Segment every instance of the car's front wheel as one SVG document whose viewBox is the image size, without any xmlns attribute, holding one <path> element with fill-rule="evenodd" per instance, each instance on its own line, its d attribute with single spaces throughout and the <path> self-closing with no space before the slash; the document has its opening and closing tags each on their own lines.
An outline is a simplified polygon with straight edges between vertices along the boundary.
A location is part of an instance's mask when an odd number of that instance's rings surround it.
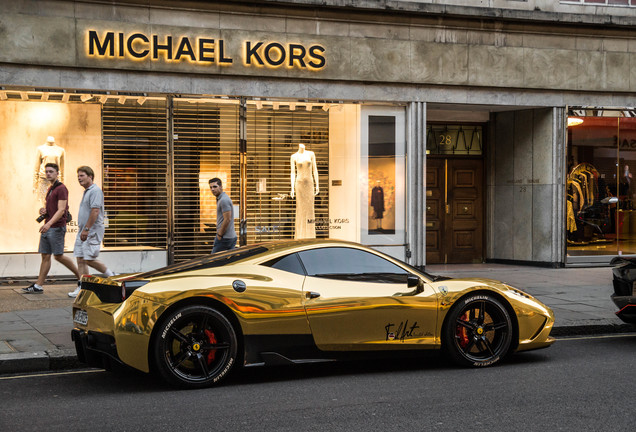
<svg viewBox="0 0 636 432">
<path fill-rule="evenodd" d="M 449 313 L 444 329 L 444 348 L 449 357 L 457 364 L 471 366 L 488 366 L 496 363 L 507 354 L 510 348 L 513 335 L 513 325 L 509 312 L 500 301 L 492 296 L 484 294 L 479 294 L 466 297 L 460 300 Z"/>
<path fill-rule="evenodd" d="M 237 338 L 235 330 L 224 315 L 211 307 L 194 305 L 181 308 L 172 312 L 163 319 L 155 334 L 153 355 L 156 368 L 159 374 L 171 384 L 183 387 L 197 388 L 209 386 L 217 383 L 226 377 L 237 361 Z"/>
</svg>

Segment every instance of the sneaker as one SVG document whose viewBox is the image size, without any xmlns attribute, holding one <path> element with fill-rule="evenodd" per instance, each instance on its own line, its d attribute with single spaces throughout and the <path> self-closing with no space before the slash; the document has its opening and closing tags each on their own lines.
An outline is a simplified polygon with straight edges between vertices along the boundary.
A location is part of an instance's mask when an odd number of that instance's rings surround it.
<svg viewBox="0 0 636 432">
<path fill-rule="evenodd" d="M 39 294 L 43 293 L 44 289 L 35 285 L 37 284 L 31 284 L 30 286 L 22 288 L 22 292 L 28 294 Z"/>
<path fill-rule="evenodd" d="M 76 289 L 72 292 L 70 292 L 69 291 L 68 296 L 72 298 L 76 298 L 79 293 L 81 290 L 80 281 L 78 281 L 78 285 Z"/>
</svg>

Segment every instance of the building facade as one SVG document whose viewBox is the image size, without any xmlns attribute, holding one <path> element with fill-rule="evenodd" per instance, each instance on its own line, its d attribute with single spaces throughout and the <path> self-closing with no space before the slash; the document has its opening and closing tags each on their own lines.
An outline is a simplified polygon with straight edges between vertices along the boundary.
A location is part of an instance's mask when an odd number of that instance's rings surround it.
<svg viewBox="0 0 636 432">
<path fill-rule="evenodd" d="M 1 181 L 0 277 L 34 275 L 39 264 L 36 214 L 45 191 L 39 169 L 48 159 L 60 162 L 64 182 L 69 186 L 71 211 L 79 205 L 82 190 L 75 180 L 77 166 L 91 165 L 105 194 L 108 223 L 102 257 L 119 272 L 139 271 L 209 253 L 215 230 L 215 202 L 206 182 L 213 177 L 221 178 L 234 203 L 239 244 L 298 237 L 335 238 L 365 243 L 420 267 L 430 263 L 519 262 L 553 266 L 603 264 L 618 254 L 636 254 L 636 212 L 630 165 L 636 170 L 636 0 L 556 1 L 373 1 L 311 0 L 254 2 L 82 1 L 47 1 L 13 2 L 2 0 L 0 18 L 0 142 L 5 173 Z"/>
</svg>

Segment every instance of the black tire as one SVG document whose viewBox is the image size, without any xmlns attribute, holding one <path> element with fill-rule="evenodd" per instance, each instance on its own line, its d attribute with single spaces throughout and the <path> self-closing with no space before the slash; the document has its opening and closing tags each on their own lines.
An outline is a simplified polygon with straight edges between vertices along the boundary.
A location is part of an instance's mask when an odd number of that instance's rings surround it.
<svg viewBox="0 0 636 432">
<path fill-rule="evenodd" d="M 177 386 L 191 388 L 199 388 L 214 385 L 227 376 L 237 361 L 237 337 L 234 329 L 228 320 L 223 314 L 208 306 L 186 306 L 171 313 L 162 321 L 155 335 L 153 354 L 157 372 L 169 383 Z"/>
<path fill-rule="evenodd" d="M 492 296 L 485 294 L 480 294 L 466 297 L 460 300 L 448 314 L 444 327 L 443 342 L 444 350 L 454 363 L 464 366 L 486 367 L 496 363 L 508 354 L 513 336 L 513 324 L 508 311 L 500 301 Z"/>
</svg>

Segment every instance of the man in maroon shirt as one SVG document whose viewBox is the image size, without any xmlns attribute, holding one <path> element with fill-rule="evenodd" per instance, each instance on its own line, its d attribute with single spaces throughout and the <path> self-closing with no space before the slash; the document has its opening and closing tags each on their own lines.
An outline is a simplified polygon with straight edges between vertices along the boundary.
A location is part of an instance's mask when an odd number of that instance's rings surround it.
<svg viewBox="0 0 636 432">
<path fill-rule="evenodd" d="M 47 180 L 51 183 L 46 196 L 46 207 L 40 209 L 40 215 L 45 215 L 45 224 L 38 230 L 41 234 L 39 248 L 39 252 L 42 257 L 38 278 L 35 283 L 21 290 L 25 293 L 43 293 L 42 286 L 51 267 L 51 254 L 59 262 L 65 266 L 79 279 L 80 277 L 78 269 L 71 258 L 64 256 L 64 239 L 66 231 L 66 217 L 68 209 L 68 189 L 57 179 L 59 172 L 59 168 L 57 164 L 48 162 L 45 166 L 45 173 Z"/>
</svg>

